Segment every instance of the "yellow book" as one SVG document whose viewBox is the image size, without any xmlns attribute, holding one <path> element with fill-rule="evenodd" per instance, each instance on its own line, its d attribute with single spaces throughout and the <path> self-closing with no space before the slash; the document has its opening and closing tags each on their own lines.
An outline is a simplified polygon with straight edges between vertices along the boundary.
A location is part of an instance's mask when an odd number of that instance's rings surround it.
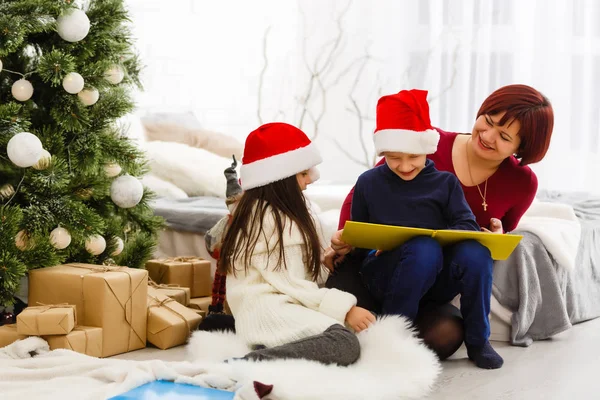
<svg viewBox="0 0 600 400">
<path fill-rule="evenodd" d="M 355 247 L 385 251 L 394 249 L 408 240 L 418 236 L 428 236 L 434 238 L 443 246 L 469 239 L 474 239 L 489 249 L 493 260 L 504 260 L 513 252 L 523 236 L 512 234 L 497 234 L 485 232 L 454 230 L 436 230 L 396 226 L 347 221 L 345 224 L 342 236 L 343 241 Z"/>
</svg>

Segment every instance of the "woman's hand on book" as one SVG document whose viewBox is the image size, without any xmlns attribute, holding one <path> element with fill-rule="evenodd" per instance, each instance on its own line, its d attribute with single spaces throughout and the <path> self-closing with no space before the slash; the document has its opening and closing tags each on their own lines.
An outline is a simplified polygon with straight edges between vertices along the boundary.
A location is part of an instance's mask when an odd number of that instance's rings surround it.
<svg viewBox="0 0 600 400">
<path fill-rule="evenodd" d="M 504 233 L 502 224 L 501 220 L 500 220 L 496 218 L 491 218 L 490 223 L 490 229 L 489 229 L 482 227 L 481 230 L 485 232 L 492 233 L 502 234 Z"/>
<path fill-rule="evenodd" d="M 343 230 L 344 229 L 336 231 L 332 236 L 331 241 L 331 248 L 339 255 L 343 255 L 347 254 L 352 250 L 352 246 L 346 243 L 342 240 L 342 236 Z"/>
<path fill-rule="evenodd" d="M 375 315 L 366 309 L 357 306 L 353 306 L 346 315 L 346 322 L 354 331 L 359 332 L 363 330 L 368 328 L 376 320 Z"/>
</svg>

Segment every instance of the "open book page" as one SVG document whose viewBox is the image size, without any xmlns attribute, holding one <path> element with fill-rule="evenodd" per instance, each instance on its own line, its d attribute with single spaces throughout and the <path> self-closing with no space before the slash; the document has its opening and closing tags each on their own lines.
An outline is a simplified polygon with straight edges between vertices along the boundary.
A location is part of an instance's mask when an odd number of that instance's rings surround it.
<svg viewBox="0 0 600 400">
<path fill-rule="evenodd" d="M 342 240 L 354 247 L 381 250 L 391 250 L 401 245 L 405 242 L 417 236 L 428 236 L 434 238 L 443 246 L 470 239 L 478 241 L 489 249 L 494 260 L 505 260 L 514 250 L 522 238 L 522 235 L 506 234 L 499 234 L 484 232 L 449 230 L 435 230 L 415 228 L 347 221 L 343 230 Z"/>
</svg>

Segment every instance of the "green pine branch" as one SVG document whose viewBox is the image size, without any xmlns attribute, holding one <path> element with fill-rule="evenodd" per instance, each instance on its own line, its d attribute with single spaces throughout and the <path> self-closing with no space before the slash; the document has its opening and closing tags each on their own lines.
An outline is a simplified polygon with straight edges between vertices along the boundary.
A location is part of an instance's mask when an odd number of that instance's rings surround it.
<svg viewBox="0 0 600 400">
<path fill-rule="evenodd" d="M 124 135 L 116 121 L 134 110 L 131 90 L 142 87 L 139 78 L 142 66 L 134 48 L 129 19 L 123 0 L 92 0 L 85 12 L 90 21 L 90 31 L 84 39 L 74 43 L 63 40 L 57 33 L 57 17 L 74 6 L 72 0 L 3 0 L 0 4 L 0 59 L 4 67 L 0 73 L 0 190 L 6 189 L 8 196 L 0 195 L 0 306 L 11 304 L 20 281 L 28 270 L 69 262 L 124 265 L 136 268 L 143 267 L 155 249 L 158 231 L 165 225 L 162 218 L 155 216 L 150 205 L 154 195 L 146 189 L 138 206 L 126 209 L 119 208 L 110 198 L 110 189 L 115 177 L 108 177 L 104 167 L 110 163 L 118 163 L 124 173 L 139 177 L 148 171 L 143 153 Z M 30 132 L 37 136 L 52 157 L 49 165 L 21 168 L 12 163 L 7 152 L 8 142 L 19 132 Z M 67 93 L 62 86 L 63 79 L 69 72 L 76 72 L 84 78 L 86 88 L 98 89 L 100 99 L 91 106 L 84 105 L 78 95 Z M 35 88 L 31 99 L 23 102 L 15 100 L 11 91 L 13 83 L 24 78 Z M 58 227 L 68 229 L 72 241 L 67 248 L 59 250 L 52 245 L 51 232 Z M 108 245 L 102 254 L 92 255 L 85 248 L 86 239 L 95 234 L 101 235 Z M 115 64 L 124 71 L 124 80 L 117 85 L 106 80 L 105 72 Z M 122 254 L 114 255 L 119 237 L 125 245 Z M 17 235 L 26 240 L 17 244 Z"/>
</svg>

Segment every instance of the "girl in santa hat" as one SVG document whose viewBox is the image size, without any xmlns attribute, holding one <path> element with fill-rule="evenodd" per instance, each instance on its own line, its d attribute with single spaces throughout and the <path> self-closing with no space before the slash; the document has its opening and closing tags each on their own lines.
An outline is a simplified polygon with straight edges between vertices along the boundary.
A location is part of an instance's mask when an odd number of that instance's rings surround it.
<svg viewBox="0 0 600 400">
<path fill-rule="evenodd" d="M 255 350 L 244 357 L 248 359 L 300 358 L 342 365 L 353 364 L 361 354 L 357 336 L 343 325 L 347 325 L 357 332 L 366 329 L 375 319 L 374 315 L 365 309 L 357 307 L 354 295 L 335 289 L 319 288 L 316 282 L 323 270 L 321 260 L 321 243 L 316 220 L 311 215 L 302 192 L 308 185 L 319 177 L 315 167 L 323 161 L 315 146 L 301 130 L 284 123 L 268 123 L 251 132 L 246 141 L 240 174 L 243 193 L 237 204 L 221 248 L 219 271 L 227 275 L 226 290 L 228 303 L 235 320 L 236 333 Z"/>
</svg>

